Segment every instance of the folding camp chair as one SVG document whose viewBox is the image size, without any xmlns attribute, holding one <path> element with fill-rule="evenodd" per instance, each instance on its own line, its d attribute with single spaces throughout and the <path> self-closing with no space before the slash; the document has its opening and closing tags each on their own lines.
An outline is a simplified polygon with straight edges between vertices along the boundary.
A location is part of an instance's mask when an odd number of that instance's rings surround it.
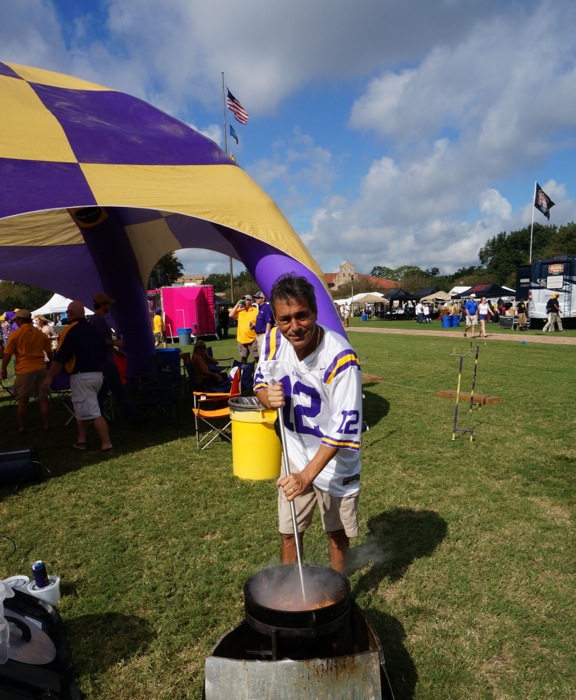
<svg viewBox="0 0 576 700">
<path fill-rule="evenodd" d="M 233 367 L 238 367 L 241 374 L 241 382 L 240 386 L 241 392 L 244 396 L 252 392 L 254 379 L 255 363 L 245 363 L 234 359 L 233 363 Z"/>
<path fill-rule="evenodd" d="M 200 389 L 195 384 L 194 373 L 192 364 L 191 353 L 185 352 L 180 354 L 180 358 L 182 363 L 183 372 L 187 377 L 190 388 L 192 391 Z M 209 364 L 211 371 L 228 374 L 233 366 L 233 358 L 218 358 Z M 211 359 L 213 359 L 212 347 L 207 347 L 208 354 Z"/>
<path fill-rule="evenodd" d="M 9 405 L 14 405 L 18 403 L 18 398 L 14 392 L 13 381 L 14 383 L 14 375 L 13 375 L 5 380 L 0 379 L 0 388 L 7 396 L 9 400 Z"/>
<path fill-rule="evenodd" d="M 51 388 L 50 401 L 53 409 L 59 406 L 63 406 L 66 412 L 66 418 L 65 425 L 68 425 L 75 417 L 74 410 L 71 399 L 70 382 L 70 377 L 63 369 L 53 378 Z"/>
<path fill-rule="evenodd" d="M 178 428 L 180 423 L 178 401 L 181 385 L 179 381 L 167 382 L 164 377 L 159 378 L 154 371 L 145 375 L 129 379 L 127 389 L 131 403 L 138 412 L 140 421 L 145 421 L 149 419 L 158 419 L 165 423 L 169 423 Z"/>
<path fill-rule="evenodd" d="M 232 384 L 229 392 L 207 392 L 193 391 L 194 404 L 192 410 L 194 416 L 196 437 L 197 449 L 202 450 L 209 446 L 219 436 L 231 442 L 230 424 L 231 426 L 229 399 L 240 395 L 241 372 L 237 370 L 232 379 Z M 201 428 L 208 426 L 208 431 L 201 436 Z M 226 423 L 219 427 L 215 422 Z"/>
</svg>

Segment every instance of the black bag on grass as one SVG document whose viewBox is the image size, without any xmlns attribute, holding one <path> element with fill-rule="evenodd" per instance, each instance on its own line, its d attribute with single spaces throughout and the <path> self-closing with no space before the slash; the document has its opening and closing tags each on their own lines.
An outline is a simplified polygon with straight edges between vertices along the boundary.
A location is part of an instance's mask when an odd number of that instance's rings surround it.
<svg viewBox="0 0 576 700">
<path fill-rule="evenodd" d="M 38 458 L 37 452 L 35 448 L 22 448 L 0 452 L 0 486 L 9 486 L 14 485 L 17 489 L 22 483 L 33 482 L 37 483 L 50 476 L 47 468 L 42 465 Z"/>
</svg>

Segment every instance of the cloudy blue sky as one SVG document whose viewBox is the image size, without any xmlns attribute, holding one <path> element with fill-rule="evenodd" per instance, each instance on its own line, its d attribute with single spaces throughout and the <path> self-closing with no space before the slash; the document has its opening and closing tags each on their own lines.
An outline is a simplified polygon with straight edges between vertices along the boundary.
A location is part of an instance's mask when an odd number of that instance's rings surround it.
<svg viewBox="0 0 576 700">
<path fill-rule="evenodd" d="M 576 127 L 576 3 L 569 0 L 245 0 L 13 0 L 0 6 L 0 59 L 71 74 L 141 97 L 224 145 L 221 76 L 251 116 L 246 127 L 229 117 L 241 141 L 227 143 L 241 165 L 275 200 L 325 272 L 335 271 L 343 260 L 351 261 L 359 272 L 368 273 L 375 265 L 437 267 L 446 272 L 478 263 L 478 250 L 492 235 L 530 225 L 535 179 L 555 202 L 550 223 L 560 224 L 574 220 Z M 179 251 L 188 273 L 227 272 L 228 260 L 207 251 Z M 537 210 L 534 220 L 547 223 Z"/>
</svg>

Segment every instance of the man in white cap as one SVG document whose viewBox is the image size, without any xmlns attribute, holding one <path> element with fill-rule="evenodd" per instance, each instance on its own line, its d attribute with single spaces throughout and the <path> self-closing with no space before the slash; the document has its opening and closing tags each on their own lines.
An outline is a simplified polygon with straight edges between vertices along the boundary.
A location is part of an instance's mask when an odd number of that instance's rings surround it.
<svg viewBox="0 0 576 700">
<path fill-rule="evenodd" d="M 467 333 L 470 327 L 472 329 L 472 333 L 471 337 L 474 338 L 475 327 L 478 322 L 478 304 L 476 300 L 476 296 L 473 292 L 469 297 L 465 304 L 465 314 L 466 316 L 464 337 L 467 337 Z"/>
<path fill-rule="evenodd" d="M 17 413 L 18 431 L 23 434 L 26 429 L 26 421 L 30 397 L 37 397 L 44 430 L 48 430 L 50 426 L 50 417 L 49 388 L 43 388 L 42 383 L 46 376 L 47 372 L 45 361 L 45 354 L 52 361 L 52 351 L 50 339 L 32 324 L 31 312 L 26 309 L 18 309 L 15 314 L 15 322 L 18 328 L 11 333 L 8 339 L 2 360 L 1 375 L 2 379 L 7 378 L 7 369 L 12 356 L 15 355 L 15 372 L 14 391 L 18 399 Z"/>
<path fill-rule="evenodd" d="M 254 296 L 254 298 L 258 307 L 258 313 L 254 327 L 257 338 L 258 353 L 259 357 L 262 355 L 262 347 L 266 333 L 274 326 L 274 318 L 272 310 L 269 303 L 266 301 L 264 293 L 262 291 L 258 291 Z"/>
</svg>

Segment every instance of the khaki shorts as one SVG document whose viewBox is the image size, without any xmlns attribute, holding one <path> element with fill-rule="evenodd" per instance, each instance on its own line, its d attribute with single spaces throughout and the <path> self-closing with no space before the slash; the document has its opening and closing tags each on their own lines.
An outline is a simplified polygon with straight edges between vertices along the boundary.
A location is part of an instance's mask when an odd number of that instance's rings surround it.
<svg viewBox="0 0 576 700">
<path fill-rule="evenodd" d="M 42 369 L 27 373 L 16 375 L 14 382 L 14 393 L 20 398 L 33 398 L 31 397 L 45 398 L 49 395 L 50 391 L 41 389 L 42 382 L 45 378 L 47 373 L 47 369 Z"/>
<path fill-rule="evenodd" d="M 358 494 L 344 497 L 335 497 L 311 485 L 304 493 L 296 497 L 295 501 L 298 530 L 302 534 L 311 524 L 315 507 L 318 506 L 324 530 L 328 532 L 344 530 L 348 537 L 355 537 L 359 535 L 358 514 Z M 278 498 L 279 533 L 289 535 L 293 534 L 293 528 L 290 503 L 286 499 L 283 491 L 280 487 Z"/>
<path fill-rule="evenodd" d="M 72 374 L 70 378 L 71 396 L 76 419 L 83 421 L 98 418 L 101 414 L 97 396 L 103 382 L 103 376 L 102 372 L 91 372 L 87 373 Z"/>
<path fill-rule="evenodd" d="M 254 358 L 259 358 L 258 351 L 258 346 L 256 338 L 252 343 L 246 343 L 244 344 L 239 342 L 237 343 L 239 356 L 242 361 L 246 362 L 251 354 Z"/>
<path fill-rule="evenodd" d="M 266 335 L 267 334 L 263 333 L 258 335 L 256 339 L 258 351 L 258 357 L 262 356 L 263 352 L 262 348 L 263 348 L 264 343 Z"/>
<path fill-rule="evenodd" d="M 466 316 L 466 326 L 468 327 L 476 325 L 478 323 L 478 319 L 477 315 Z"/>
</svg>

